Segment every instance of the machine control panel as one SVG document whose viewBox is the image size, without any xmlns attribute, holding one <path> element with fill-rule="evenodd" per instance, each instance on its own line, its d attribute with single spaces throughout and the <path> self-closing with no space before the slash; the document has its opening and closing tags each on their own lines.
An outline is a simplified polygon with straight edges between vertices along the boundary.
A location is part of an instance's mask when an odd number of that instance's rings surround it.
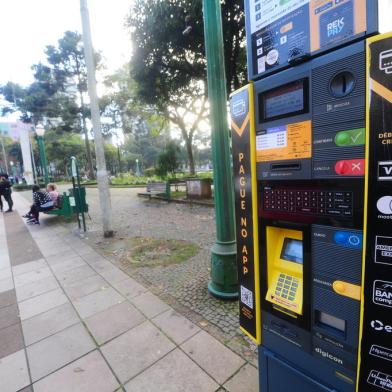
<svg viewBox="0 0 392 392">
<path fill-rule="evenodd" d="M 335 216 L 351 218 L 353 214 L 353 191 L 333 191 L 287 188 L 277 188 L 270 186 L 264 186 L 262 192 L 263 196 L 262 203 L 263 210 L 273 212 L 287 212 L 301 214 L 321 215 L 330 217 Z"/>
</svg>

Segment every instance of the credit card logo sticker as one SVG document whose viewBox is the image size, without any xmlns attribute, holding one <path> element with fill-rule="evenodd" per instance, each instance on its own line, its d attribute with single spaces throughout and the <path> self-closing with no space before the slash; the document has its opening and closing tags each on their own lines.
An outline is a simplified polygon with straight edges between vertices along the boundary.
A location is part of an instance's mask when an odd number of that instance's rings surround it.
<svg viewBox="0 0 392 392">
<path fill-rule="evenodd" d="M 387 74 L 391 74 L 392 72 L 392 49 L 388 49 L 380 53 L 379 58 L 379 69 Z"/>
<path fill-rule="evenodd" d="M 392 326 L 387 324 L 384 324 L 382 321 L 378 320 L 372 320 L 370 324 L 371 328 L 374 330 L 378 332 L 384 332 L 388 334 L 392 333 Z"/>
<path fill-rule="evenodd" d="M 372 385 L 377 387 L 388 391 L 392 391 L 392 376 L 389 375 L 378 371 L 376 370 L 371 370 L 367 380 L 368 384 Z"/>
<path fill-rule="evenodd" d="M 373 302 L 378 305 L 388 307 L 392 307 L 392 282 L 385 281 L 379 280 L 375 280 L 373 286 Z"/>
<path fill-rule="evenodd" d="M 378 180 L 381 181 L 392 181 L 392 161 L 380 161 L 382 162 L 378 162 Z"/>
<path fill-rule="evenodd" d="M 375 245 L 375 263 L 392 265 L 392 237 L 382 236 L 376 236 Z"/>
<path fill-rule="evenodd" d="M 377 208 L 380 213 L 387 215 L 392 214 L 392 196 L 382 196 L 377 202 Z"/>
<path fill-rule="evenodd" d="M 369 353 L 370 355 L 378 357 L 388 361 L 392 361 L 392 350 L 388 348 L 383 347 L 378 345 L 372 345 L 370 350 Z"/>
</svg>

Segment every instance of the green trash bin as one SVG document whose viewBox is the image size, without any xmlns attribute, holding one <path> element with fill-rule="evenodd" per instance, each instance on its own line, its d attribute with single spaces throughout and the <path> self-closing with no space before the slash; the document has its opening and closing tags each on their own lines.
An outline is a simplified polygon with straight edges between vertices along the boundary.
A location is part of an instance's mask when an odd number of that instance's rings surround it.
<svg viewBox="0 0 392 392">
<path fill-rule="evenodd" d="M 85 187 L 77 187 L 69 189 L 69 193 L 71 197 L 74 197 L 75 201 L 75 206 L 72 207 L 74 213 L 87 213 L 88 211 L 88 205 L 86 201 L 86 191 Z"/>
</svg>

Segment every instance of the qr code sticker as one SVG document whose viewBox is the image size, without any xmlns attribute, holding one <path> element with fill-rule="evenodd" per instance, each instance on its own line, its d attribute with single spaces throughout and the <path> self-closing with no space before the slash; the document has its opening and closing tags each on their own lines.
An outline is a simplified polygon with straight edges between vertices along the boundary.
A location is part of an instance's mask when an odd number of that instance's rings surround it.
<svg viewBox="0 0 392 392">
<path fill-rule="evenodd" d="M 253 309 L 253 292 L 243 286 L 242 285 L 240 290 L 241 298 L 241 302 L 247 306 L 251 309 Z"/>
</svg>

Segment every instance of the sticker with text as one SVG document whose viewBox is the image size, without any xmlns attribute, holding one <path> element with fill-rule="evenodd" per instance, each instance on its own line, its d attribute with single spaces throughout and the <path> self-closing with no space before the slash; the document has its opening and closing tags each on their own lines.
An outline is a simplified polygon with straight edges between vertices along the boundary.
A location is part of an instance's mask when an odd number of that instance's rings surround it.
<svg viewBox="0 0 392 392">
<path fill-rule="evenodd" d="M 368 384 L 372 385 L 381 389 L 383 389 L 387 391 L 392 391 L 392 376 L 389 375 L 378 371 L 376 370 L 371 370 L 367 380 Z"/>
<path fill-rule="evenodd" d="M 392 265 L 392 237 L 382 236 L 376 236 L 375 251 L 375 263 Z"/>
<path fill-rule="evenodd" d="M 388 361 L 392 361 L 392 350 L 388 348 L 383 347 L 378 345 L 372 345 L 370 350 L 369 353 L 370 355 L 378 357 L 384 359 Z"/>
<path fill-rule="evenodd" d="M 375 280 L 373 286 L 373 302 L 378 305 L 388 307 L 392 307 L 392 282 L 385 281 L 379 280 Z"/>
</svg>

